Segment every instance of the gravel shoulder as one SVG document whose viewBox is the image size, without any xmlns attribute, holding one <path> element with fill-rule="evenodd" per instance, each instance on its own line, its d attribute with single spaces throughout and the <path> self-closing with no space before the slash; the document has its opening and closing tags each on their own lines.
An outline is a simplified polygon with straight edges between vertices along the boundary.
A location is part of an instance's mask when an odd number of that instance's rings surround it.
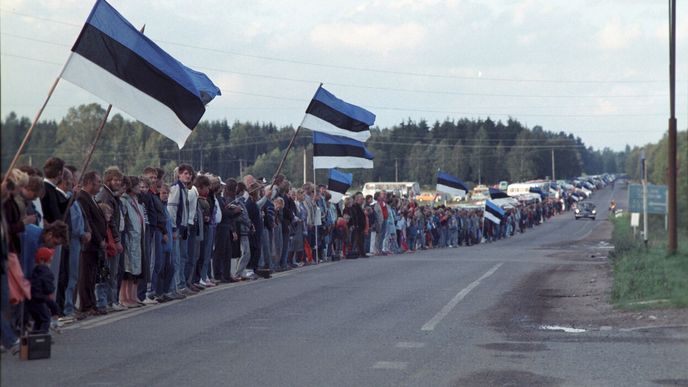
<svg viewBox="0 0 688 387">
<path fill-rule="evenodd" d="M 611 293 L 613 282 L 612 264 L 607 254 L 612 250 L 611 240 L 612 224 L 606 220 L 597 220 L 598 224 L 588 236 L 580 240 L 542 247 L 549 251 L 548 255 L 556 264 L 534 273 L 523 279 L 502 301 L 495 310 L 493 321 L 495 326 L 511 331 L 517 327 L 550 326 L 563 326 L 584 329 L 588 331 L 603 330 L 632 331 L 679 327 L 688 329 L 688 309 L 645 309 L 641 311 L 627 311 L 614 308 L 611 302 Z"/>
</svg>

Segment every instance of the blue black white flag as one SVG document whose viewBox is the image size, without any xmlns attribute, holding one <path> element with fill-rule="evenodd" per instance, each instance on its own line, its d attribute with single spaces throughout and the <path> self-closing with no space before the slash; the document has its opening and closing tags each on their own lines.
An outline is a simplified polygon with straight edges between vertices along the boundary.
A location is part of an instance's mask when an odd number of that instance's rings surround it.
<svg viewBox="0 0 688 387">
<path fill-rule="evenodd" d="M 319 132 L 313 132 L 313 160 L 314 168 L 318 169 L 341 168 L 373 168 L 373 160 L 374 156 L 368 151 L 363 143 L 349 138 L 331 135 Z"/>
<path fill-rule="evenodd" d="M 463 181 L 445 172 L 438 171 L 437 176 L 437 182 L 436 191 L 443 192 L 452 195 L 461 197 L 465 197 L 468 191 L 467 187 Z"/>
<path fill-rule="evenodd" d="M 353 177 L 351 173 L 345 173 L 333 168 L 334 169 L 330 169 L 327 188 L 331 195 L 331 202 L 336 203 L 340 202 L 352 184 L 352 177 Z"/>
<path fill-rule="evenodd" d="M 362 108 L 339 99 L 329 92 L 320 86 L 308 107 L 301 127 L 317 132 L 346 137 L 359 141 L 364 142 L 370 137 L 370 126 L 374 124 L 375 118 L 374 114 Z"/>
<path fill-rule="evenodd" d="M 509 197 L 507 193 L 499 189 L 490 187 L 489 190 L 489 194 L 492 199 L 504 198 L 508 198 Z"/>
<path fill-rule="evenodd" d="M 97 0 L 74 46 L 61 77 L 99 97 L 174 141 L 181 147 L 205 112 L 205 105 L 221 92 L 205 74 L 186 67 L 145 36 L 104 0 Z"/>
<path fill-rule="evenodd" d="M 543 190 L 539 187 L 530 187 L 529 190 L 529 192 L 539 194 L 543 200 L 548 194 L 542 191 Z"/>
<path fill-rule="evenodd" d="M 500 224 L 501 220 L 505 213 L 499 206 L 490 200 L 486 200 L 485 202 L 484 217 L 489 220 L 496 224 Z"/>
</svg>

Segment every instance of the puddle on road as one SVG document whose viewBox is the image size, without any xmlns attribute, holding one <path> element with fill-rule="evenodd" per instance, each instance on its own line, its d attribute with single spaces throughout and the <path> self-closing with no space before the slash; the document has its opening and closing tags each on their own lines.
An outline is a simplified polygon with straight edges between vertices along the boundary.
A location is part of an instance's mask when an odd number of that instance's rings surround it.
<svg viewBox="0 0 688 387">
<path fill-rule="evenodd" d="M 582 333 L 587 331 L 584 329 L 568 327 L 553 325 L 543 325 L 539 328 L 543 330 L 562 331 L 568 333 Z"/>
</svg>

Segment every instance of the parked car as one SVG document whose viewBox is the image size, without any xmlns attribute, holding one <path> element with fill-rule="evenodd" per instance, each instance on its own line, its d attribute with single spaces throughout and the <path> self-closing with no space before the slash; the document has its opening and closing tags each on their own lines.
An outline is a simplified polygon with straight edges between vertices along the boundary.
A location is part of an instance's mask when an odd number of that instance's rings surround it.
<svg viewBox="0 0 688 387">
<path fill-rule="evenodd" d="M 574 211 L 575 219 L 577 220 L 580 218 L 589 218 L 595 221 L 596 213 L 596 207 L 593 203 L 587 202 L 582 202 L 577 205 Z"/>
</svg>

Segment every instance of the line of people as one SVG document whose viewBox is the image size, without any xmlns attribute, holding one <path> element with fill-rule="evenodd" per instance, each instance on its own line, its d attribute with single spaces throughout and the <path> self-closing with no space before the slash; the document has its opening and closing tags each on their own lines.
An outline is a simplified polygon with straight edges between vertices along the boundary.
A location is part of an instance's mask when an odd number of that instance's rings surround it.
<svg viewBox="0 0 688 387">
<path fill-rule="evenodd" d="M 562 209 L 555 200 L 507 210 L 499 225 L 486 220 L 479 209 L 466 210 L 418 205 L 415 201 L 381 192 L 365 197 L 359 192 L 335 204 L 325 186 L 307 183 L 295 189 L 283 175 L 278 175 L 272 184 L 249 175 L 239 180 L 229 178 L 224 181 L 210 173 L 198 173 L 188 164 L 179 165 L 167 185 L 164 170 L 154 167 L 146 167 L 139 176 L 126 176 L 116 167 L 107 168 L 102 174 L 92 170 L 80 177 L 78 170 L 53 156 L 45 162 L 42 172 L 27 165 L 13 170 L 2 189 L 3 307 L 2 332 L 3 348 L 16 347 L 18 329 L 31 320 L 34 332 L 45 332 L 54 327 L 88 317 L 180 299 L 223 283 L 269 278 L 272 273 L 321 262 L 411 252 L 420 249 L 466 246 L 508 237 L 544 221 Z M 29 282 L 22 283 L 21 278 L 26 272 Z M 21 317 L 24 308 L 31 318 Z"/>
</svg>

